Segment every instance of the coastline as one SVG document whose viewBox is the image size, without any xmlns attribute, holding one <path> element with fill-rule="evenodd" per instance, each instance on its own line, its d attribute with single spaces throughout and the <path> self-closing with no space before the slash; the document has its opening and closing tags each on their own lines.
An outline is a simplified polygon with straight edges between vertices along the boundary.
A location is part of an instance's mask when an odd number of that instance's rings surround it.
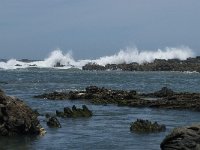
<svg viewBox="0 0 200 150">
<path fill-rule="evenodd" d="M 126 63 L 120 64 L 107 64 L 104 66 L 94 63 L 89 63 L 82 67 L 83 70 L 95 70 L 100 71 L 109 70 L 113 70 L 132 71 L 178 71 L 183 72 L 187 71 L 192 72 L 200 72 L 200 56 L 198 56 L 194 58 L 187 58 L 186 60 L 172 59 L 167 60 L 163 59 L 156 59 L 152 62 L 148 62 L 140 64 L 135 62 L 127 64 Z"/>
</svg>

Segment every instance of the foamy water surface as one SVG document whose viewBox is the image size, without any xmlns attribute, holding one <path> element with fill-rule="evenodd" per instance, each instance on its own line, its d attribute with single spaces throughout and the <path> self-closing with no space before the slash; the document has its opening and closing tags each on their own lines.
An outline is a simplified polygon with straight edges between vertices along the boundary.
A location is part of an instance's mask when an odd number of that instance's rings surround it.
<svg viewBox="0 0 200 150">
<path fill-rule="evenodd" d="M 165 60 L 177 58 L 175 59 L 185 60 L 190 57 L 194 57 L 195 55 L 193 51 L 189 48 L 188 47 L 174 48 L 170 48 L 168 47 L 163 50 L 159 49 L 155 51 L 143 50 L 139 50 L 136 48 L 128 48 L 124 50 L 120 50 L 118 53 L 114 54 L 114 55 L 101 57 L 97 59 L 91 60 L 92 59 L 80 60 L 75 60 L 73 57 L 71 52 L 65 53 L 67 54 L 64 53 L 60 50 L 56 50 L 50 53 L 49 57 L 48 57 L 41 61 L 27 62 L 18 61 L 15 59 L 11 59 L 6 62 L 0 62 L 0 68 L 3 69 L 8 69 L 27 68 L 31 68 L 35 67 L 40 68 L 55 68 L 56 64 L 59 62 L 64 67 L 56 67 L 57 69 L 61 68 L 62 69 L 77 68 L 81 69 L 85 64 L 90 63 L 94 63 L 105 66 L 107 64 L 114 64 L 129 63 L 136 62 L 140 64 L 144 63 L 145 62 L 151 62 L 155 60 L 156 59 L 167 59 Z"/>
</svg>

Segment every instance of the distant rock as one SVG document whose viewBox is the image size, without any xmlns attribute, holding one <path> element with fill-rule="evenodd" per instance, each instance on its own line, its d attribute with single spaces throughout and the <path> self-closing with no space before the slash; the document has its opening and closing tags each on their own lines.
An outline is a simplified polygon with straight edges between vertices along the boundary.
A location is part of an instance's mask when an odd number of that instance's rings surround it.
<svg viewBox="0 0 200 150">
<path fill-rule="evenodd" d="M 32 64 L 28 66 L 32 67 L 37 67 L 37 65 L 35 64 Z"/>
<path fill-rule="evenodd" d="M 160 132 L 165 131 L 166 129 L 165 125 L 160 125 L 156 122 L 152 123 L 151 121 L 147 120 L 137 119 L 137 121 L 136 121 L 131 124 L 130 131 L 138 133 L 145 133 Z"/>
<path fill-rule="evenodd" d="M 102 71 L 107 69 L 103 66 L 99 65 L 95 63 L 89 63 L 82 67 L 83 70 L 101 70 Z"/>
<path fill-rule="evenodd" d="M 0 92 L 0 135 L 4 136 L 21 135 L 35 135 L 44 134 L 45 132 L 43 128 L 41 126 L 37 118 L 37 115 L 33 110 L 20 100 L 18 98 L 7 96 L 5 94 L 1 89 Z"/>
<path fill-rule="evenodd" d="M 52 128 L 61 128 L 61 124 L 60 123 L 56 117 L 50 117 L 48 121 L 47 120 L 47 125 Z"/>
<path fill-rule="evenodd" d="M 35 60 L 23 59 L 19 59 L 21 60 L 17 60 L 19 61 L 27 63 L 30 63 L 36 61 L 42 61 L 40 60 Z"/>
<path fill-rule="evenodd" d="M 172 59 L 167 60 L 161 59 L 156 59 L 152 62 L 139 64 L 135 62 L 130 63 L 128 64 L 124 63 L 120 64 L 107 64 L 104 66 L 99 65 L 95 63 L 89 63 L 82 67 L 83 70 L 114 70 L 133 71 L 183 71 L 193 71 L 200 72 L 200 56 L 195 57 L 197 58 L 187 58 L 186 60 Z"/>
<path fill-rule="evenodd" d="M 17 64 L 14 66 L 21 66 L 23 65 Z"/>
<path fill-rule="evenodd" d="M 59 62 L 58 62 L 53 66 L 56 67 L 64 67 L 66 65 L 64 65 Z"/>
<path fill-rule="evenodd" d="M 59 117 L 68 118 L 72 118 L 87 117 L 91 117 L 93 115 L 91 110 L 88 109 L 86 105 L 83 105 L 81 110 L 81 108 L 76 108 L 75 104 L 72 108 L 71 110 L 69 107 L 65 107 L 64 110 L 64 112 L 56 111 L 56 115 Z"/>
<path fill-rule="evenodd" d="M 183 127 L 175 128 L 170 134 L 166 136 L 164 140 L 162 142 L 160 146 L 162 150 L 200 150 L 200 124 L 196 124 L 194 125 Z"/>
</svg>

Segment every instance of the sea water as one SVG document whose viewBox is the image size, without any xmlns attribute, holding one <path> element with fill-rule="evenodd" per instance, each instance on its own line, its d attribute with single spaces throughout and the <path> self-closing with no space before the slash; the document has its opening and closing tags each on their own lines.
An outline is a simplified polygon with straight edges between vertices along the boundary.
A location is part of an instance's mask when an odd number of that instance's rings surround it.
<svg viewBox="0 0 200 150">
<path fill-rule="evenodd" d="M 128 90 L 135 90 L 141 93 L 153 92 L 160 89 L 164 86 L 166 86 L 176 91 L 199 92 L 200 88 L 200 73 L 176 72 L 134 72 L 112 71 L 84 71 L 76 69 L 70 69 L 66 70 L 58 69 L 48 69 L 28 68 L 26 69 L 4 70 L 0 70 L 0 88 L 4 90 L 8 95 L 15 96 L 21 99 L 32 108 L 38 110 L 41 115 L 39 118 L 40 122 L 47 132 L 44 136 L 32 136 L 4 137 L 0 137 L 0 149 L 4 150 L 30 150 L 58 150 L 70 149 L 86 150 L 93 149 L 101 150 L 112 149 L 119 150 L 124 149 L 129 150 L 158 150 L 160 144 L 164 138 L 173 128 L 200 122 L 200 113 L 191 111 L 143 108 L 119 107 L 115 105 L 94 105 L 86 101 L 80 100 L 76 100 L 72 101 L 68 100 L 55 100 L 34 99 L 33 96 L 47 92 L 58 91 L 84 90 L 86 86 L 94 85 L 106 88 Z M 56 109 L 62 111 L 64 107 L 71 107 L 75 104 L 78 108 L 85 104 L 92 110 L 94 115 L 90 118 L 79 118 L 75 119 L 69 118 L 59 118 L 62 128 L 55 129 L 47 127 L 46 124 L 45 113 L 55 113 Z M 138 134 L 130 132 L 130 124 L 138 119 L 147 119 L 151 121 L 156 121 L 161 124 L 165 124 L 167 129 L 166 132 L 147 134 Z"/>
</svg>

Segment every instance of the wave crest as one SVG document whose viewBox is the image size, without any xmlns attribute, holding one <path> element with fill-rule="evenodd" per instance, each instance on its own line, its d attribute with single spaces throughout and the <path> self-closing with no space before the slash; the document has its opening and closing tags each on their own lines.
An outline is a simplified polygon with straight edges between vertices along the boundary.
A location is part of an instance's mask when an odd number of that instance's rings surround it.
<svg viewBox="0 0 200 150">
<path fill-rule="evenodd" d="M 99 59 L 91 60 L 90 59 L 86 60 L 81 60 L 75 61 L 73 57 L 72 56 L 72 52 L 69 52 L 65 54 L 60 50 L 59 49 L 55 50 L 50 54 L 48 58 L 46 58 L 42 61 L 27 62 L 17 61 L 16 59 L 12 59 L 6 62 L 0 62 L 0 68 L 5 69 L 28 68 L 27 67 L 50 68 L 52 68 L 56 66 L 57 68 L 68 69 L 73 67 L 75 68 L 79 68 L 81 69 L 85 64 L 90 63 L 95 63 L 100 65 L 113 64 L 129 63 L 136 62 L 140 64 L 141 64 L 145 62 L 152 62 L 156 59 L 166 59 L 164 60 L 172 59 L 176 59 L 185 60 L 190 57 L 194 57 L 195 55 L 193 51 L 189 48 L 188 47 L 174 48 L 170 48 L 168 47 L 163 50 L 159 49 L 156 51 L 149 51 L 147 50 L 141 51 L 136 48 L 128 48 L 124 50 L 121 50 L 117 53 L 113 55 L 109 56 L 100 57 Z M 60 66 L 57 66 L 59 62 Z"/>
<path fill-rule="evenodd" d="M 145 62 L 152 62 L 156 59 L 166 59 L 164 60 L 173 59 L 177 58 L 175 59 L 185 60 L 189 57 L 194 57 L 194 53 L 193 52 L 190 48 L 186 47 L 178 48 L 170 48 L 168 47 L 163 50 L 159 49 L 156 51 L 139 51 L 136 47 L 135 49 L 129 48 L 128 48 L 125 50 L 120 50 L 117 54 L 110 56 L 102 57 L 94 61 L 95 62 L 98 64 L 103 65 L 110 64 L 114 64 L 129 63 L 136 62 L 140 64 L 144 63 Z"/>
</svg>

